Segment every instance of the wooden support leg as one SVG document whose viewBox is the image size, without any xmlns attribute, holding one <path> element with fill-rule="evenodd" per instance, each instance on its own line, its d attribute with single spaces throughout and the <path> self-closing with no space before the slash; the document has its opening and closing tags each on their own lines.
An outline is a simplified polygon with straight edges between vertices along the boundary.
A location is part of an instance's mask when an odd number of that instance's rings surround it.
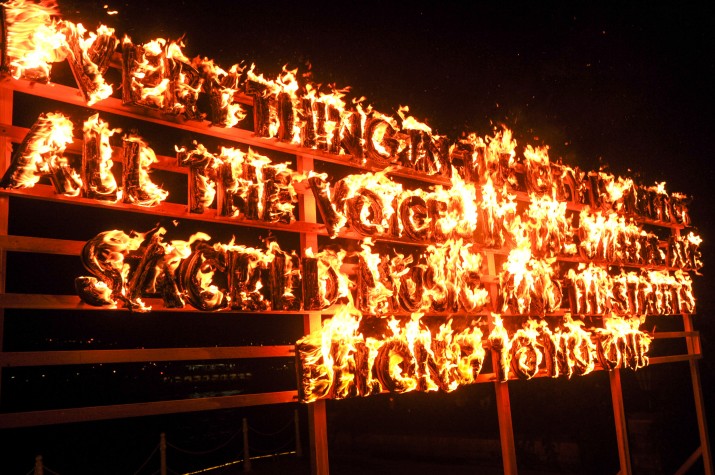
<svg viewBox="0 0 715 475">
<path fill-rule="evenodd" d="M 508 383 L 504 382 L 494 382 L 495 388 L 501 446 L 504 475 L 517 475 L 517 469 L 516 454 L 513 431 Z"/>
<path fill-rule="evenodd" d="M 620 370 L 617 369 L 609 372 L 609 377 L 616 430 L 620 469 L 619 475 L 631 475 L 632 471 L 628 439 L 628 432 L 623 400 L 620 374 Z"/>
<path fill-rule="evenodd" d="M 308 420 L 310 444 L 311 471 L 312 475 L 329 475 L 329 469 L 326 406 L 324 399 L 311 403 L 308 407 Z M 303 193 L 299 200 L 299 215 L 304 222 L 317 222 L 317 217 L 315 199 L 311 193 Z M 304 316 L 304 333 L 308 334 L 322 328 L 321 312 L 310 312 Z M 303 254 L 308 247 L 317 252 L 318 248 L 318 242 L 317 235 L 304 233 L 300 235 L 301 243 L 301 250 Z M 312 170 L 314 166 L 312 158 L 299 155 L 297 159 L 298 171 L 305 171 Z"/>
<path fill-rule="evenodd" d="M 707 475 L 713 475 L 713 463 L 711 455 L 705 409 L 705 404 L 702 389 L 699 367 L 699 361 L 692 358 L 689 362 L 697 420 L 703 460 L 704 472 Z M 687 337 L 687 343 L 688 353 L 692 355 L 700 353 L 699 337 Z M 693 332 L 692 316 L 687 314 L 683 315 L 684 331 L 689 332 Z"/>
</svg>

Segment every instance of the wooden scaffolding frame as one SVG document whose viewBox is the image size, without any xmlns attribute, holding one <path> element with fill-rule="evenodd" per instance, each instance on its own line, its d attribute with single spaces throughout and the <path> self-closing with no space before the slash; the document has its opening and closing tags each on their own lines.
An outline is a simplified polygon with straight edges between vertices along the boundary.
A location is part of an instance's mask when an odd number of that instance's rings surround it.
<svg viewBox="0 0 715 475">
<path fill-rule="evenodd" d="M 0 368 L 26 366 L 129 362 L 228 359 L 293 356 L 293 346 L 194 348 L 171 348 L 152 350 L 95 350 L 24 352 L 3 351 L 4 308 L 93 310 L 73 296 L 9 294 L 5 292 L 6 252 L 34 252 L 77 256 L 85 242 L 8 235 L 9 196 L 119 210 L 131 213 L 147 213 L 190 220 L 218 221 L 215 217 L 188 213 L 187 206 L 166 203 L 148 210 L 118 203 L 114 204 L 81 198 L 69 198 L 56 194 L 50 186 L 37 185 L 33 188 L 20 190 L 0 190 Z M 270 393 L 40 411 L 0 413 L 0 428 L 14 428 L 83 421 L 98 420 L 286 403 L 297 401 L 297 390 Z M 216 137 L 241 144 L 292 154 L 297 157 L 297 172 L 314 170 L 314 161 L 324 161 L 372 171 L 382 168 L 369 163 L 357 165 L 346 156 L 339 156 L 255 136 L 252 131 L 211 127 L 207 121 L 182 121 L 145 109 L 123 105 L 119 99 L 109 98 L 91 106 L 94 110 L 177 128 L 199 135 Z M 10 164 L 12 144 L 22 141 L 28 129 L 13 125 L 13 109 L 14 94 L 26 94 L 77 106 L 87 107 L 77 88 L 53 84 L 38 84 L 23 80 L 6 79 L 0 85 L 0 162 L 5 170 Z M 700 336 L 693 328 L 692 315 L 684 314 L 683 321 L 684 331 L 655 333 L 655 338 L 683 338 L 687 344 L 687 354 L 650 358 L 650 365 L 683 361 L 689 362 L 699 434 L 700 444 L 677 473 L 684 473 L 701 458 L 707 475 L 713 474 L 713 470 L 698 362 L 701 357 Z M 221 222 L 300 233 L 301 248 L 318 247 L 318 236 L 327 234 L 323 225 L 318 224 L 315 200 L 309 190 L 301 190 L 298 209 L 299 221 L 290 225 L 226 220 Z M 517 474 L 517 466 L 508 382 L 493 382 L 496 398 L 504 474 Z M 312 474 L 329 474 L 327 423 L 325 400 L 308 405 Z M 631 474 L 627 426 L 619 370 L 614 370 L 609 375 L 621 475 Z M 287 312 L 303 317 L 305 334 L 321 328 L 322 312 Z M 430 183 L 448 185 L 448 180 L 398 168 L 390 173 Z M 186 174 L 188 169 L 177 166 L 175 157 L 158 157 L 159 161 L 155 168 Z M 498 276 L 496 254 L 485 249 L 490 276 Z M 163 309 L 161 301 L 149 301 L 156 311 L 193 311 L 185 309 Z M 497 279 L 492 279 L 489 287 L 494 302 L 498 294 Z M 494 373 L 480 375 L 479 381 L 495 381 Z M 671 225 L 672 233 L 679 234 L 681 226 Z M 252 105 L 251 98 L 244 96 L 243 101 Z M 359 237 L 348 233 L 341 233 L 346 237 Z M 75 141 L 74 151 L 82 150 Z"/>
</svg>

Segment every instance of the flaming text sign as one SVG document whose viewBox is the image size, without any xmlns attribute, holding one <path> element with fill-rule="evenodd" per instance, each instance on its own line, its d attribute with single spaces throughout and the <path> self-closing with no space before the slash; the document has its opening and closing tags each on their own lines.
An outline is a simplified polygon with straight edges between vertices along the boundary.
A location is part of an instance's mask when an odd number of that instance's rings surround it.
<svg viewBox="0 0 715 475">
<path fill-rule="evenodd" d="M 176 147 L 178 165 L 188 168 L 188 215 L 215 213 L 218 221 L 278 227 L 297 222 L 299 193 L 313 193 L 325 236 L 351 239 L 351 244 L 288 252 L 273 240 L 258 248 L 235 242 L 212 244 L 210 236 L 199 232 L 187 240 L 165 240 L 166 232 L 161 226 L 144 233 L 108 230 L 87 241 L 80 258 L 90 275 L 76 278 L 77 293 L 87 305 L 149 311 L 142 298 L 159 297 L 166 309 L 191 306 L 201 311 L 322 311 L 330 316 L 320 329 L 296 342 L 301 401 L 369 395 L 381 392 L 449 390 L 479 381 L 483 367 L 490 358 L 497 379 L 586 375 L 595 369 L 640 368 L 648 364 L 649 335 L 639 329 L 645 316 L 695 312 L 691 275 L 701 268 L 700 237 L 690 229 L 689 197 L 666 191 L 664 182 L 646 186 L 601 170 L 588 172 L 549 159 L 548 146 L 518 146 L 510 130 L 496 130 L 492 137 L 470 133 L 455 141 L 437 134 L 402 107 L 391 116 L 375 110 L 362 99 L 347 100 L 348 89 L 319 86 L 286 67 L 274 80 L 241 63 L 225 70 L 207 58 L 185 56 L 182 42 L 158 38 L 137 45 L 127 36 L 120 42 L 104 24 L 89 33 L 82 25 L 60 20 L 54 2 L 11 0 L 2 4 L 2 72 L 16 79 L 48 82 L 52 63 L 66 59 L 88 106 L 114 94 L 103 78 L 115 53 L 121 58 L 122 104 L 183 120 L 202 121 L 208 117 L 213 127 L 241 127 L 251 107 L 255 135 L 267 144 L 278 141 L 300 153 L 340 160 L 363 171 L 339 177 L 291 169 L 291 163 L 276 163 L 256 151 L 222 147 L 215 152 L 194 141 L 194 148 Z M 0 184 L 4 188 L 31 188 L 48 177 L 58 195 L 145 207 L 161 206 L 169 193 L 151 181 L 150 170 L 158 159 L 148 142 L 133 132 L 122 135 L 121 146 L 109 142 L 122 131 L 111 128 L 96 114 L 84 120 L 81 161 L 65 155 L 74 138 L 72 120 L 59 113 L 42 113 L 16 150 Z M 424 189 L 413 184 L 415 179 L 437 184 Z M 406 184 L 394 177 L 400 174 L 414 178 Z M 113 159 L 122 163 L 121 172 L 113 170 Z M 411 250 L 390 247 L 396 241 Z"/>
</svg>

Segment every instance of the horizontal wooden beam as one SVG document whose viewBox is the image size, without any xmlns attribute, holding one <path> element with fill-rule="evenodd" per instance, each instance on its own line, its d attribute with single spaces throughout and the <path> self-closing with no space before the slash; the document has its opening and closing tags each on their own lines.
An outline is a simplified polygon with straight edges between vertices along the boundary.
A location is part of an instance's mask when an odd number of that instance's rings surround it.
<svg viewBox="0 0 715 475">
<path fill-rule="evenodd" d="M 654 357 L 649 357 L 649 365 L 660 364 L 672 363 L 679 362 L 690 361 L 702 359 L 702 354 L 683 354 L 681 355 L 660 356 Z"/>
<path fill-rule="evenodd" d="M 136 213 L 180 219 L 184 219 L 221 224 L 225 224 L 297 233 L 315 233 L 327 235 L 325 225 L 296 221 L 290 224 L 268 222 L 264 221 L 216 216 L 215 210 L 210 210 L 205 213 L 200 214 L 188 212 L 187 205 L 164 202 L 154 207 L 145 207 L 119 202 L 113 203 L 79 197 L 74 197 L 57 194 L 51 185 L 36 185 L 32 188 L 18 189 L 0 189 L 0 195 L 16 196 L 33 199 L 100 208 L 121 210 Z"/>
<path fill-rule="evenodd" d="M 82 241 L 65 240 L 59 239 L 9 235 L 4 236 L 0 235 L 0 250 L 19 252 L 39 253 L 50 254 L 79 256 L 83 247 L 86 243 Z"/>
<path fill-rule="evenodd" d="M 295 390 L 277 392 L 176 400 L 159 401 L 143 403 L 73 408 L 0 414 L 0 429 L 41 426 L 57 424 L 139 417 L 235 408 L 264 405 L 292 403 L 297 401 L 298 396 Z"/>
<path fill-rule="evenodd" d="M 89 305 L 81 301 L 79 297 L 75 295 L 20 294 L 12 293 L 0 294 L 0 308 L 11 309 L 36 309 L 61 310 L 106 311 L 127 311 L 127 309 L 119 307 L 115 308 L 107 306 L 98 307 Z M 142 298 L 143 302 L 151 308 L 151 312 L 169 312 L 173 313 L 182 312 L 200 312 L 188 304 L 182 308 L 166 308 L 161 298 Z M 306 312 L 298 311 L 270 311 L 262 312 L 225 309 L 219 313 L 250 314 L 255 315 L 263 314 L 280 315 L 302 315 Z M 205 312 L 209 313 L 217 313 L 219 312 Z"/>
<path fill-rule="evenodd" d="M 294 345 L 276 345 L 272 346 L 209 347 L 203 348 L 170 348 L 148 349 L 100 350 L 14 352 L 0 352 L 0 367 L 47 366 L 116 363 L 134 363 L 139 362 L 238 359 L 281 357 L 293 357 L 295 353 Z"/>
</svg>

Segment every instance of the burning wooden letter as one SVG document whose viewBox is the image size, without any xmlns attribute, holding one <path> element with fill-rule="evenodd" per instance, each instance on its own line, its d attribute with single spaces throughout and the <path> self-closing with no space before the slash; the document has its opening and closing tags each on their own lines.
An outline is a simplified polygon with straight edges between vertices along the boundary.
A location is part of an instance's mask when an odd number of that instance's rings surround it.
<svg viewBox="0 0 715 475">
<path fill-rule="evenodd" d="M 315 198 L 316 204 L 330 237 L 335 238 L 347 221 L 342 209 L 344 209 L 341 190 L 346 191 L 347 189 L 342 181 L 337 183 L 333 192 L 333 197 L 331 200 L 330 184 L 327 180 L 327 174 L 316 174 L 311 171 L 308 178 L 308 183 Z"/>
<path fill-rule="evenodd" d="M 17 79 L 21 78 L 45 83 L 50 80 L 51 63 L 58 62 L 64 60 L 68 52 L 66 38 L 58 26 L 56 19 L 60 16 L 55 2 L 38 2 L 22 0 L 10 0 L 0 5 L 2 23 L 1 28 L 2 37 L 0 38 L 2 53 L 0 60 L 0 72 L 7 73 Z"/>
<path fill-rule="evenodd" d="M 101 233 L 86 243 L 81 252 L 81 259 L 84 266 L 95 277 L 80 277 L 75 280 L 75 286 L 79 296 L 84 302 L 94 306 L 117 305 L 117 299 L 124 299 L 125 292 L 125 266 L 124 259 L 126 255 L 132 248 L 137 249 L 140 243 L 121 231 L 115 230 Z"/>
<path fill-rule="evenodd" d="M 386 165 L 395 162 L 399 153 L 403 150 L 406 144 L 405 140 L 400 140 L 398 124 L 394 119 L 375 112 L 367 119 L 365 125 L 365 142 L 367 158 L 379 165 Z"/>
<path fill-rule="evenodd" d="M 105 99 L 113 93 L 112 86 L 105 83 L 103 75 L 107 71 L 112 55 L 116 49 L 119 41 L 114 35 L 114 30 L 103 25 L 98 28 L 96 33 L 90 33 L 89 37 L 85 38 L 86 31 L 82 24 L 74 24 L 63 20 L 61 25 L 68 42 L 69 50 L 68 61 L 72 72 L 83 96 L 89 106 L 100 100 Z"/>
<path fill-rule="evenodd" d="M 300 273 L 300 261 L 298 257 L 294 252 L 290 254 L 281 250 L 276 242 L 270 242 L 268 246 L 267 257 L 269 261 L 266 278 L 268 293 L 271 300 L 271 308 L 274 310 L 299 310 L 301 306 L 302 289 L 302 285 Z"/>
<path fill-rule="evenodd" d="M 208 244 L 208 236 L 195 240 L 191 245 L 191 255 L 182 261 L 177 270 L 179 277 L 179 288 L 190 304 L 196 309 L 204 311 L 214 311 L 227 307 L 229 301 L 226 290 L 220 289 L 214 282 L 214 274 L 219 271 L 225 279 L 227 270 L 226 253 L 219 248 Z"/>
<path fill-rule="evenodd" d="M 258 311 L 267 310 L 271 303 L 263 293 L 267 291 L 262 280 L 262 271 L 266 265 L 267 257 L 264 252 L 258 249 L 241 246 L 229 245 L 221 247 L 226 253 L 226 272 L 228 276 L 228 287 L 230 291 L 229 297 L 231 308 L 237 310 Z"/>
<path fill-rule="evenodd" d="M 543 357 L 543 353 L 539 348 L 537 327 L 534 320 L 528 320 L 529 324 L 524 328 L 517 330 L 510 343 L 510 348 L 511 370 L 519 379 L 530 379 L 537 375 Z"/>
<path fill-rule="evenodd" d="M 70 164 L 64 153 L 67 145 L 73 142 L 73 126 L 71 120 L 59 113 L 40 114 L 20 145 L 14 153 L 9 167 L 0 181 L 0 188 L 32 188 L 44 175 L 49 177 L 57 193 L 69 196 L 76 196 L 80 194 L 82 183 L 80 177 Z"/>
<path fill-rule="evenodd" d="M 350 292 L 347 278 L 340 271 L 346 251 L 342 250 L 338 252 L 326 249 L 315 255 L 310 248 L 305 250 L 305 256 L 302 260 L 303 293 L 304 299 L 303 304 L 305 310 L 317 310 L 326 308 L 340 301 L 344 302 L 350 300 Z"/>
<path fill-rule="evenodd" d="M 192 213 L 202 214 L 213 202 L 216 194 L 215 181 L 215 172 L 218 167 L 219 161 L 213 154 L 209 153 L 203 145 L 197 144 L 196 149 L 189 152 L 184 148 L 177 149 L 177 157 L 180 165 L 189 167 L 189 178 L 188 194 L 189 212 Z"/>
<path fill-rule="evenodd" d="M 99 114 L 95 114 L 84 122 L 84 139 L 81 174 L 82 182 L 82 193 L 84 197 L 88 198 L 115 202 L 118 198 L 118 188 L 116 180 L 111 170 L 113 165 L 112 158 L 112 148 L 109 141 L 109 137 L 122 130 L 109 128 L 106 122 L 99 119 Z"/>
<path fill-rule="evenodd" d="M 190 119 L 201 119 L 195 103 L 202 86 L 202 78 L 198 71 L 191 66 L 190 61 L 181 52 L 182 42 L 167 41 L 161 38 L 149 42 L 143 45 L 134 45 L 129 37 L 125 37 L 122 44 L 122 53 L 123 103 L 158 109 L 163 112 L 175 115 L 182 114 Z"/>
<path fill-rule="evenodd" d="M 202 72 L 204 79 L 204 87 L 208 90 L 211 111 L 210 118 L 212 125 L 230 128 L 236 125 L 246 117 L 246 112 L 240 103 L 235 100 L 240 87 L 239 83 L 243 68 L 236 64 L 231 67 L 228 72 L 215 65 L 210 59 L 194 59 L 193 67 Z"/>
<path fill-rule="evenodd" d="M 149 176 L 150 165 L 158 161 L 154 152 L 143 139 L 132 132 L 123 138 L 123 149 L 124 153 L 122 178 L 123 190 L 123 202 L 148 207 L 157 206 L 166 199 L 169 193 L 152 182 Z"/>
<path fill-rule="evenodd" d="M 509 376 L 510 360 L 511 356 L 510 347 L 510 340 L 507 332 L 503 325 L 502 319 L 496 314 L 492 314 L 494 325 L 490 333 L 488 338 L 492 351 L 492 356 L 494 363 L 494 367 L 498 381 L 503 382 L 507 381 Z"/>
</svg>

